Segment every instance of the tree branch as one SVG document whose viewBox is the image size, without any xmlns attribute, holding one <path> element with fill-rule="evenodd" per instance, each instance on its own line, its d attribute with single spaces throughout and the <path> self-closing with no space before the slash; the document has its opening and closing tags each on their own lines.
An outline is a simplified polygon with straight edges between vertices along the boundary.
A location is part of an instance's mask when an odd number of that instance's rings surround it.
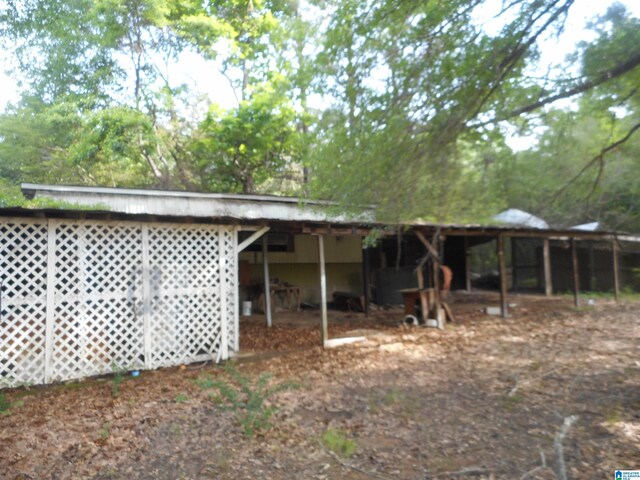
<svg viewBox="0 0 640 480">
<path fill-rule="evenodd" d="M 640 123 L 637 123 L 629 130 L 625 136 L 605 147 L 593 158 L 573 177 L 551 197 L 547 204 L 548 205 L 553 204 L 568 188 L 571 185 L 576 181 L 589 169 L 596 164 L 600 164 L 600 169 L 593 189 L 589 196 L 593 194 L 601 176 L 604 165 L 604 156 L 611 151 L 623 144 L 631 138 L 635 132 L 640 129 Z"/>
<path fill-rule="evenodd" d="M 522 107 L 516 109 L 500 117 L 495 117 L 490 120 L 470 125 L 471 128 L 477 128 L 491 124 L 511 119 L 520 115 L 534 111 L 548 104 L 553 103 L 561 99 L 568 98 L 583 93 L 611 80 L 615 79 L 640 66 L 640 53 L 636 53 L 623 62 L 618 64 L 612 68 L 601 72 L 593 78 L 582 82 L 571 88 L 550 96 L 544 97 L 534 102 Z"/>
</svg>

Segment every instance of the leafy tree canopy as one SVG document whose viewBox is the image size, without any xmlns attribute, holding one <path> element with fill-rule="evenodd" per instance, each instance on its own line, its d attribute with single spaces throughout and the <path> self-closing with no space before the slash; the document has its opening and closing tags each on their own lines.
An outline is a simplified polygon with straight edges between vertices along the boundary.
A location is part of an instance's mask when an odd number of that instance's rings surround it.
<svg viewBox="0 0 640 480">
<path fill-rule="evenodd" d="M 572 9 L 585 0 L 515 0 L 500 3 L 483 0 L 418 1 L 294 0 L 94 0 L 10 0 L 0 7 L 0 36 L 11 47 L 13 75 L 21 80 L 22 98 L 0 115 L 0 179 L 9 184 L 31 181 L 222 191 L 292 193 L 336 200 L 344 208 L 377 203 L 381 220 L 477 221 L 506 206 L 519 206 L 563 225 L 596 218 L 609 226 L 640 225 L 635 184 L 629 180 L 635 172 L 640 78 L 640 21 L 618 3 L 590 22 L 593 38 L 580 44 L 563 64 L 543 71 L 541 43 L 560 42 Z M 235 93 L 235 106 L 224 110 L 173 79 L 188 53 L 217 68 Z M 513 132 L 534 134 L 538 141 L 525 151 L 513 152 L 508 145 Z M 204 76 L 197 80 L 203 84 L 213 80 Z"/>
</svg>

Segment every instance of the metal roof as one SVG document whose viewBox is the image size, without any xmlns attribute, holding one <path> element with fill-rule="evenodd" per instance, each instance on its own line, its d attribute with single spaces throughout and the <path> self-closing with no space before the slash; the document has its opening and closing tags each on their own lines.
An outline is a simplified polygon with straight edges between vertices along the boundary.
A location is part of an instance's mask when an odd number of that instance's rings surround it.
<svg viewBox="0 0 640 480">
<path fill-rule="evenodd" d="M 99 210 L 107 210 L 114 213 L 211 218 L 225 218 L 241 220 L 260 220 L 343 223 L 373 222 L 373 212 L 367 209 L 355 218 L 330 212 L 331 202 L 265 195 L 254 195 L 186 192 L 181 191 L 114 188 L 48 185 L 24 183 L 20 187 L 27 198 L 48 198 Z"/>
<path fill-rule="evenodd" d="M 351 216 L 336 213 L 330 208 L 338 205 L 328 201 L 315 201 L 291 197 L 259 195 L 182 192 L 178 191 L 51 185 L 25 183 L 20 186 L 27 198 L 48 198 L 82 206 L 82 210 L 45 208 L 39 209 L 9 208 L 0 209 L 0 215 L 17 216 L 35 216 L 77 218 L 119 218 L 133 220 L 151 221 L 160 219 L 164 221 L 214 222 L 219 221 L 251 225 L 265 223 L 303 227 L 308 231 L 318 230 L 321 224 L 330 229 L 365 227 L 362 231 L 375 227 L 396 226 L 434 232 L 439 230 L 445 235 L 494 236 L 502 234 L 509 236 L 560 239 L 576 238 L 589 239 L 617 239 L 625 241 L 640 242 L 640 235 L 608 231 L 584 231 L 565 229 L 544 229 L 523 225 L 503 225 L 438 223 L 419 221 L 407 222 L 400 225 L 376 221 L 373 207 L 366 207 L 361 215 Z"/>
</svg>

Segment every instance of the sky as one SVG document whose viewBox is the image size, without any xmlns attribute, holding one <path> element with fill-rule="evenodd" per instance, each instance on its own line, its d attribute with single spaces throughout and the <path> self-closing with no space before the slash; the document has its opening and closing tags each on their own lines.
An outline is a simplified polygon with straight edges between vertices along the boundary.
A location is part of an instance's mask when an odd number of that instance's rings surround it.
<svg viewBox="0 0 640 480">
<path fill-rule="evenodd" d="M 173 84 L 185 83 L 191 87 L 194 92 L 207 95 L 211 101 L 217 103 L 224 108 L 229 108 L 236 105 L 236 98 L 227 80 L 211 62 L 207 62 L 197 55 L 190 53 L 185 53 L 171 73 Z M 571 8 L 564 33 L 559 43 L 555 38 L 546 39 L 541 46 L 542 52 L 542 64 L 556 65 L 561 63 L 567 54 L 571 53 L 579 41 L 591 39 L 590 33 L 584 27 L 590 19 L 605 12 L 614 0 L 577 0 Z M 19 99 L 18 79 L 0 71 L 0 111 L 4 110 L 8 102 L 15 102 Z M 484 23 L 486 29 L 499 28 L 499 24 L 493 24 L 488 19 L 499 10 L 502 0 L 489 0 L 481 10 L 487 14 L 487 19 Z M 640 16 L 640 0 L 617 0 L 625 5 L 636 16 Z M 6 69 L 8 52 L 0 52 L 0 61 L 4 62 L 2 70 Z"/>
</svg>

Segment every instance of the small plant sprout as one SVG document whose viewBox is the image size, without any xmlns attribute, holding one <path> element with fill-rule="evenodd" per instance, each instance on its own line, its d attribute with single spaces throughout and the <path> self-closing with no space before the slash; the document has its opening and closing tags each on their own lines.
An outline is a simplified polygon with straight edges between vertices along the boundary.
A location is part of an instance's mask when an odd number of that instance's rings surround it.
<svg viewBox="0 0 640 480">
<path fill-rule="evenodd" d="M 113 399 L 118 398 L 120 390 L 120 386 L 124 379 L 124 374 L 126 370 L 118 367 L 114 362 L 112 365 L 112 370 L 114 374 L 112 381 L 112 395 Z"/>
<path fill-rule="evenodd" d="M 347 437 L 344 431 L 340 430 L 341 429 L 330 428 L 323 433 L 322 438 L 322 442 L 327 449 L 344 458 L 349 458 L 357 451 L 357 445 L 355 441 Z"/>
<path fill-rule="evenodd" d="M 189 397 L 185 394 L 181 394 L 183 393 L 179 394 L 174 397 L 174 401 L 177 403 L 186 403 L 189 399 Z"/>
</svg>

